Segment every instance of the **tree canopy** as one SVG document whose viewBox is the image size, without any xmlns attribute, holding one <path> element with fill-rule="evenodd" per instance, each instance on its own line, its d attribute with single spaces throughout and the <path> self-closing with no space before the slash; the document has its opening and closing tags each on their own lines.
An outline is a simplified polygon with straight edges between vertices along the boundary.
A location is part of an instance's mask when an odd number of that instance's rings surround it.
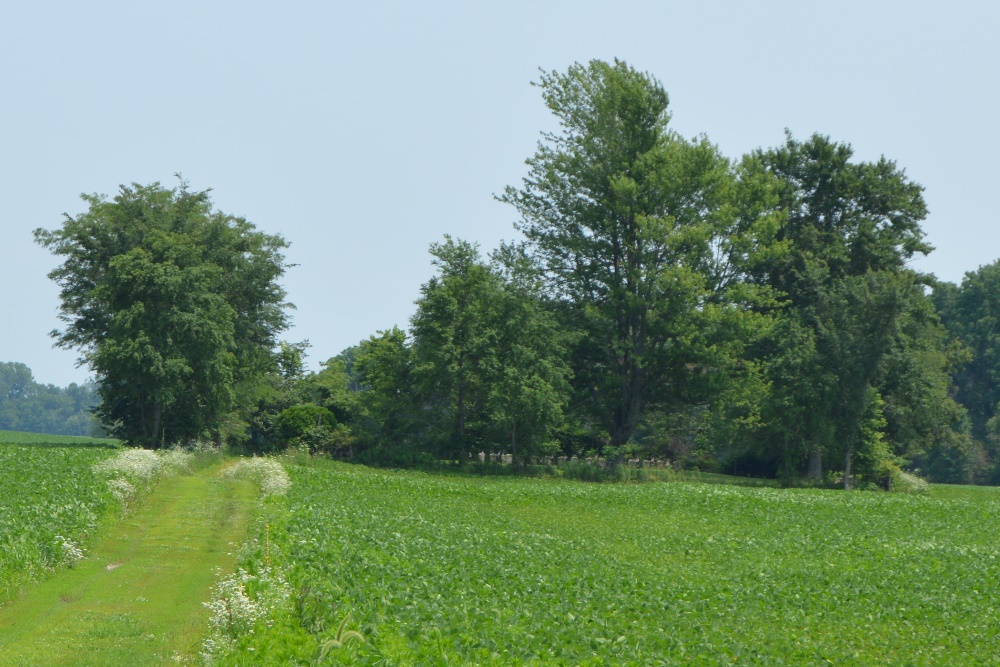
<svg viewBox="0 0 1000 667">
<path fill-rule="evenodd" d="M 37 229 L 36 240 L 64 260 L 49 276 L 60 285 L 62 330 L 53 332 L 58 346 L 80 350 L 80 361 L 97 373 L 101 402 L 96 412 L 115 437 L 153 447 L 203 436 L 220 437 L 232 422 L 240 423 L 238 399 L 241 386 L 254 383 L 274 367 L 273 351 L 277 334 L 287 326 L 285 292 L 276 281 L 283 274 L 285 241 L 279 236 L 264 234 L 244 219 L 213 210 L 208 191 L 191 191 L 184 182 L 172 190 L 158 184 L 123 186 L 112 200 L 96 195 L 83 195 L 89 210 L 75 217 L 67 215 L 62 226 L 53 230 Z"/>
</svg>

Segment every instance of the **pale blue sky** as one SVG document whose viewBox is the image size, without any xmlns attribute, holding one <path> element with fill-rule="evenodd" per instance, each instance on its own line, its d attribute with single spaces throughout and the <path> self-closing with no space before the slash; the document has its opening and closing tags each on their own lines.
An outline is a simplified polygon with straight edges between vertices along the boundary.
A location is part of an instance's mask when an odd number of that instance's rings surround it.
<svg viewBox="0 0 1000 667">
<path fill-rule="evenodd" d="M 383 2 L 60 2 L 0 0 L 0 304 L 0 361 L 24 361 L 42 382 L 62 384 L 87 378 L 87 370 L 74 368 L 75 353 L 53 350 L 47 332 L 56 327 L 57 289 L 45 276 L 55 259 L 32 242 L 31 229 L 60 225 L 62 212 L 80 213 L 79 192 L 115 193 L 119 182 L 172 182 L 179 171 L 197 188 L 213 188 L 216 206 L 291 240 L 286 288 L 297 307 L 288 340 L 310 339 L 312 366 L 378 330 L 407 323 L 421 284 L 432 274 L 426 248 L 447 233 L 479 242 L 486 251 L 513 235 L 514 213 L 491 196 L 521 179 L 541 130 L 553 125 L 532 82 L 539 68 L 563 70 L 574 61 L 620 58 L 660 79 L 670 94 L 674 129 L 688 136 L 704 133 L 730 156 L 782 142 L 785 126 L 802 139 L 816 130 L 852 144 L 861 160 L 889 156 L 925 187 L 931 213 L 924 227 L 936 251 L 916 266 L 951 281 L 1000 256 L 1000 233 L 993 204 L 1000 129 L 997 121 L 1000 11 L 994 3 L 950 2 Z"/>
</svg>

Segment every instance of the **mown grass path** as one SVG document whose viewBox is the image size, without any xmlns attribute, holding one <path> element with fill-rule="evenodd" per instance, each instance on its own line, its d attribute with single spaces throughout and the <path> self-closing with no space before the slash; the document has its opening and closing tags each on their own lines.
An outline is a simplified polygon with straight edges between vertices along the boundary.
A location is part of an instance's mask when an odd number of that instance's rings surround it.
<svg viewBox="0 0 1000 667">
<path fill-rule="evenodd" d="M 199 641 L 206 631 L 207 611 L 201 603 L 207 601 L 219 567 L 228 572 L 235 566 L 235 551 L 245 536 L 256 492 L 250 483 L 217 478 L 218 464 L 190 474 L 163 479 L 135 513 L 120 521 L 89 549 L 86 559 L 74 569 L 61 572 L 0 609 L 0 667 L 129 666 L 193 664 Z"/>
</svg>

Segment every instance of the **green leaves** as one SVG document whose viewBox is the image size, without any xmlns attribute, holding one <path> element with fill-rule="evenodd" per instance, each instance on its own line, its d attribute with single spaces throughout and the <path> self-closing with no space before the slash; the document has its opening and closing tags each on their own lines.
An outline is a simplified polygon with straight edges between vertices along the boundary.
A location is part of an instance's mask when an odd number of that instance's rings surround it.
<svg viewBox="0 0 1000 667">
<path fill-rule="evenodd" d="M 773 183 L 759 173 L 738 176 L 729 161 L 705 138 L 687 140 L 667 131 L 667 95 L 658 81 L 623 64 L 593 61 L 562 73 L 544 72 L 539 85 L 546 103 L 563 125 L 561 134 L 545 134 L 537 153 L 528 162 L 530 170 L 520 189 L 508 187 L 501 200 L 515 207 L 522 218 L 516 226 L 527 236 L 529 253 L 539 266 L 546 294 L 562 305 L 564 326 L 572 326 L 579 333 L 574 362 L 577 404 L 586 405 L 608 432 L 612 447 L 629 441 L 646 408 L 705 401 L 718 388 L 690 382 L 690 367 L 706 365 L 713 345 L 730 351 L 729 320 L 706 311 L 705 304 L 718 302 L 745 309 L 765 292 L 737 289 L 740 279 L 753 265 L 752 254 L 774 241 L 773 201 L 750 203 L 750 193 L 766 192 Z M 728 363 L 717 354 L 714 363 Z"/>
<path fill-rule="evenodd" d="M 114 200 L 85 195 L 89 210 L 75 218 L 68 215 L 61 229 L 35 231 L 36 241 L 65 259 L 49 276 L 61 286 L 61 318 L 68 326 L 54 335 L 60 347 L 75 348 L 100 379 L 101 404 L 97 413 L 118 438 L 153 446 L 209 435 L 219 438 L 237 410 L 237 386 L 256 382 L 275 367 L 271 351 L 276 345 L 276 334 L 287 326 L 283 289 L 274 281 L 284 273 L 283 238 L 258 232 L 248 221 L 213 211 L 207 192 L 191 192 L 185 183 L 169 191 L 158 184 L 122 186 Z"/>
<path fill-rule="evenodd" d="M 76 543 L 84 542 L 86 536 L 96 529 L 99 519 L 107 512 L 116 506 L 103 477 L 94 474 L 92 466 L 110 457 L 115 450 L 101 447 L 89 447 L 0 444 L 0 601 L 7 599 L 24 581 L 40 577 L 60 563 L 64 556 L 66 539 Z M 35 434 L 0 434 L 0 440 L 26 442 L 33 440 L 53 442 L 61 438 L 50 436 L 21 437 Z"/>
</svg>

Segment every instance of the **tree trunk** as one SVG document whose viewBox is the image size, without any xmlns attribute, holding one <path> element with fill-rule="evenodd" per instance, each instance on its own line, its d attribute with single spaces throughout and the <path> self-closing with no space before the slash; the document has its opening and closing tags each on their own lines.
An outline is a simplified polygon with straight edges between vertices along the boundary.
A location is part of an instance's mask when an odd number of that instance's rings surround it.
<svg viewBox="0 0 1000 667">
<path fill-rule="evenodd" d="M 619 397 L 619 404 L 615 412 L 610 437 L 610 445 L 619 446 L 626 444 L 631 438 L 638 424 L 642 405 L 642 380 L 640 376 L 642 371 L 636 370 L 634 375 L 626 379 L 623 383 Z"/>
<path fill-rule="evenodd" d="M 520 467 L 520 463 L 517 452 L 516 429 L 516 420 L 512 423 L 511 438 L 512 462 L 514 466 Z"/>
<path fill-rule="evenodd" d="M 457 445 L 451 454 L 459 453 L 459 458 L 461 458 L 461 453 L 465 453 L 466 447 L 465 429 L 466 423 L 465 388 L 464 384 L 460 383 L 458 389 L 456 405 L 456 429 Z"/>
<path fill-rule="evenodd" d="M 154 406 L 153 422 L 152 431 L 150 435 L 150 446 L 154 449 L 158 448 L 158 443 L 160 439 L 160 431 L 162 416 L 162 404 L 158 400 Z"/>
<path fill-rule="evenodd" d="M 851 490 L 851 468 L 853 453 L 853 441 L 846 446 L 845 453 L 844 480 L 844 490 Z"/>
<path fill-rule="evenodd" d="M 822 480 L 822 450 L 818 445 L 811 447 L 809 458 L 807 476 L 810 479 L 818 481 Z"/>
</svg>

